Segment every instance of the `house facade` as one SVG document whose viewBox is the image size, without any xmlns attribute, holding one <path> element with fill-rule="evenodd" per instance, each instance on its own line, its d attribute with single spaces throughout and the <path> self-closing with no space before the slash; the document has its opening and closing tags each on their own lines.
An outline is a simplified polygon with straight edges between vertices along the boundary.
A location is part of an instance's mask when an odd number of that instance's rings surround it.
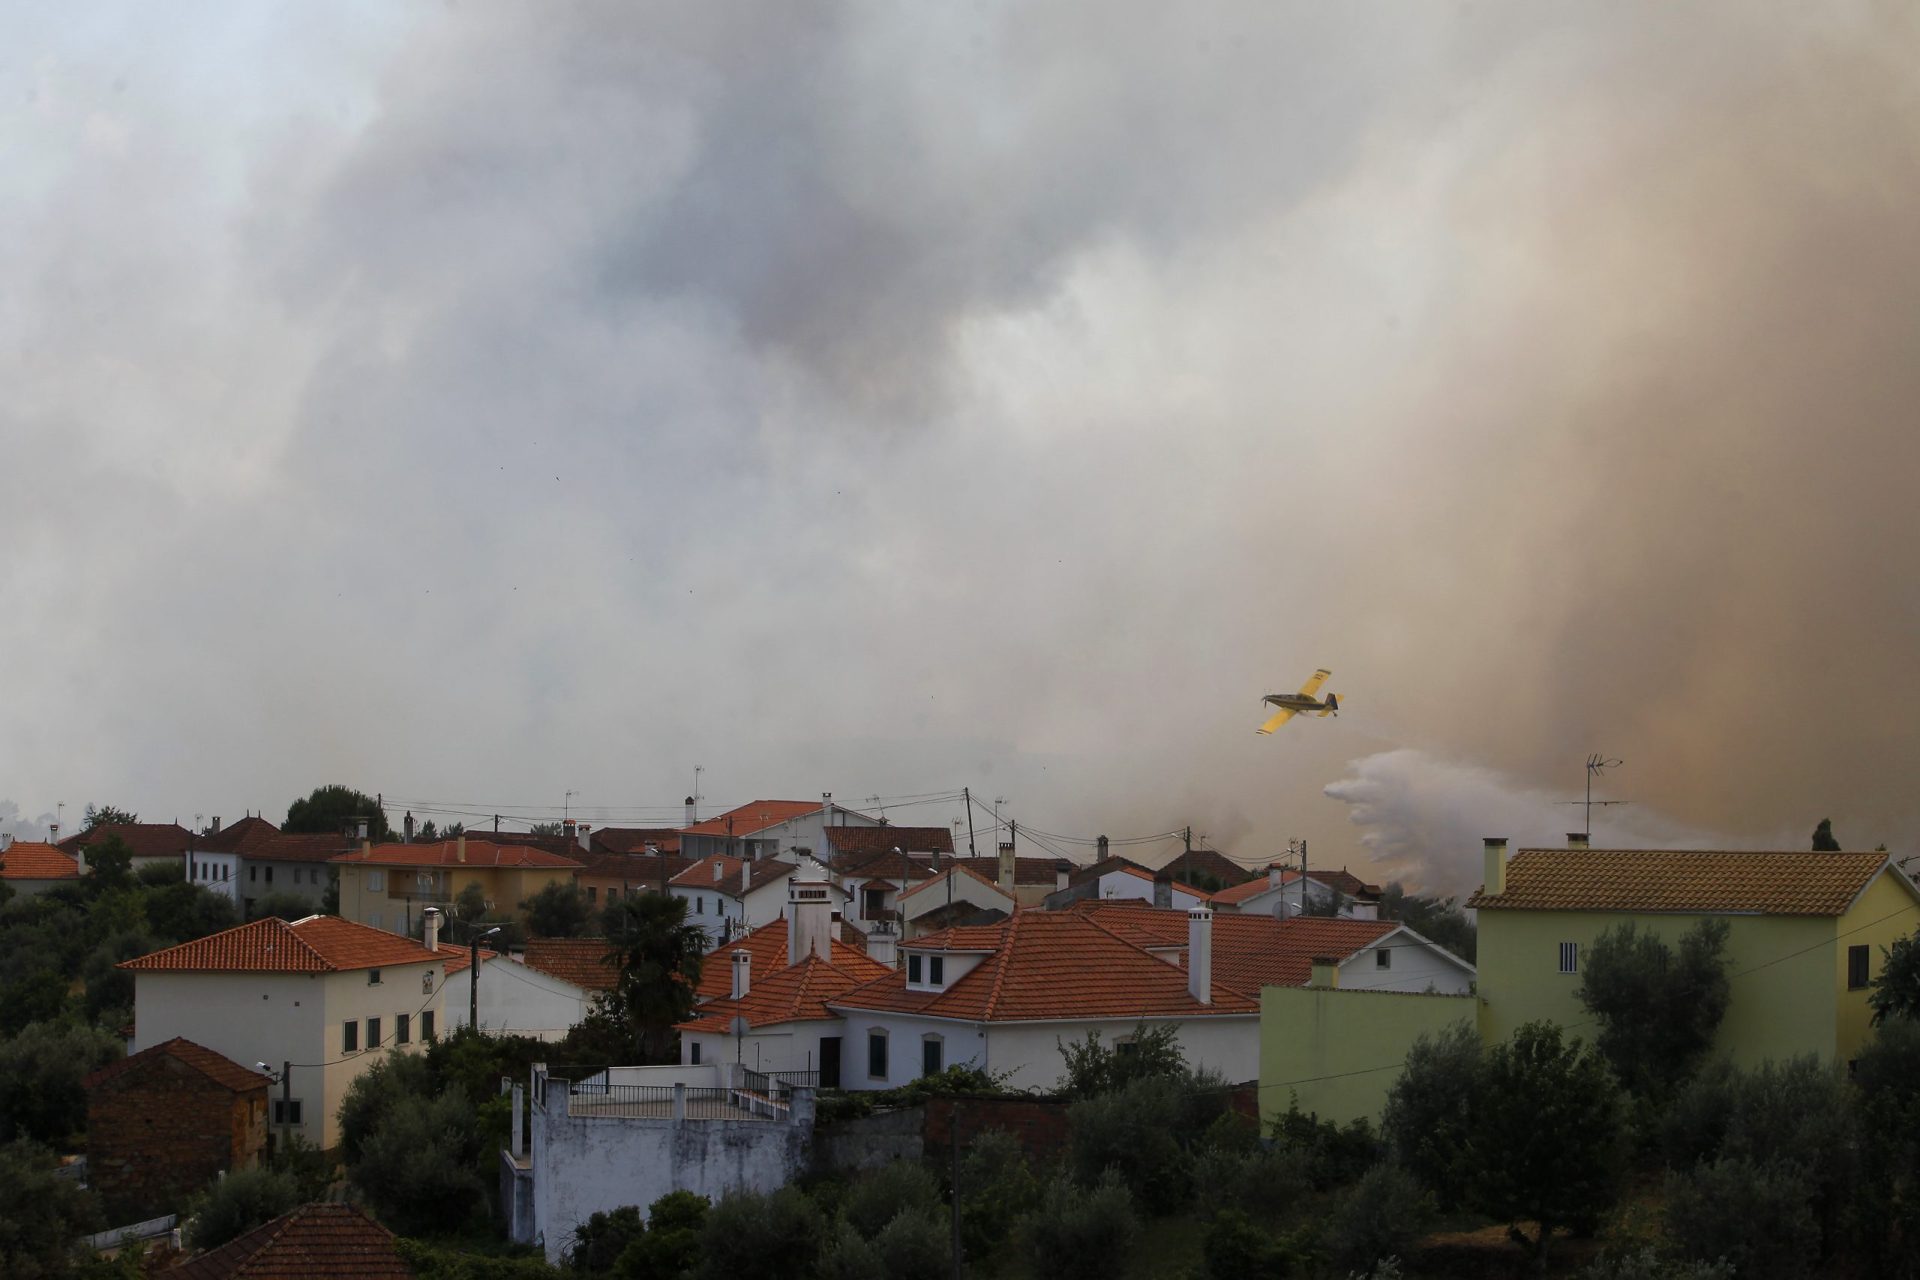
<svg viewBox="0 0 1920 1280">
<path fill-rule="evenodd" d="M 792 862 L 804 851 L 822 862 L 830 858 L 829 827 L 878 827 L 880 820 L 833 803 L 829 795 L 818 801 L 760 800 L 736 807 L 710 819 L 690 824 L 679 831 L 680 854 L 696 858 L 720 855 L 738 859 L 755 860 L 778 857 Z"/>
<path fill-rule="evenodd" d="M 100 824 L 57 842 L 59 848 L 71 856 L 80 857 L 90 846 L 116 836 L 131 850 L 130 868 L 136 872 L 150 865 L 181 865 L 194 836 L 177 823 L 136 823 Z"/>
<path fill-rule="evenodd" d="M 559 1041 L 591 1011 L 593 999 L 599 988 L 586 986 L 537 967 L 523 959 L 481 950 L 477 991 L 473 966 L 467 963 L 450 964 L 446 982 L 447 1028 L 464 1027 L 476 1003 L 479 1026 L 487 1032 L 528 1036 L 549 1041 Z M 594 944 L 604 953 L 609 944 L 595 939 Z"/>
<path fill-rule="evenodd" d="M 33 896 L 59 886 L 78 884 L 82 873 L 81 861 L 50 843 L 14 840 L 0 836 L 0 881 L 16 895 Z"/>
<path fill-rule="evenodd" d="M 135 978 L 135 1033 L 128 1050 L 132 1055 L 179 1036 L 242 1064 L 264 1063 L 277 1072 L 290 1063 L 291 1107 L 284 1105 L 281 1089 L 273 1091 L 271 1125 L 297 1129 L 306 1140 L 326 1149 L 338 1144 L 337 1108 L 349 1084 L 386 1053 L 411 1051 L 446 1027 L 443 998 L 449 954 L 372 927 L 334 917 L 315 916 L 293 923 L 270 917 L 121 963 Z"/>
<path fill-rule="evenodd" d="M 572 882 L 581 868 L 580 861 L 535 845 L 462 835 L 453 839 L 428 843 L 390 843 L 368 846 L 330 858 L 328 864 L 339 876 L 339 911 L 343 918 L 405 936 L 419 931 L 423 911 L 430 906 L 450 913 L 458 896 L 473 884 L 492 910 L 509 915 L 548 884 Z"/>
<path fill-rule="evenodd" d="M 1487 841 L 1484 886 L 1466 904 L 1478 911 L 1479 1026 L 1488 1041 L 1504 1040 L 1522 1023 L 1540 1018 L 1568 1025 L 1590 1020 L 1578 997 L 1585 954 L 1604 931 L 1629 922 L 1673 945 L 1703 918 L 1724 921 L 1731 1002 L 1715 1039 L 1715 1049 L 1743 1068 L 1811 1053 L 1826 1062 L 1850 1062 L 1869 1037 L 1869 986 L 1881 970 L 1883 950 L 1913 931 L 1920 918 L 1920 891 L 1886 853 L 1740 852 L 1588 849 L 1580 839 L 1568 849 L 1521 849 L 1509 858 L 1505 840 Z"/>
</svg>

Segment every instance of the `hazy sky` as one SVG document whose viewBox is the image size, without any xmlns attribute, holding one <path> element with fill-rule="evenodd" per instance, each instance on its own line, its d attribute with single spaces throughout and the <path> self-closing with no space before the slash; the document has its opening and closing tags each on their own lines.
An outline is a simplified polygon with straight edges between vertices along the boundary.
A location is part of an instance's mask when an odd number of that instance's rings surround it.
<svg viewBox="0 0 1920 1280">
<path fill-rule="evenodd" d="M 106 800 L 157 818 L 267 811 L 328 780 L 447 808 L 558 810 L 567 791 L 594 821 L 669 821 L 702 764 L 706 809 L 762 796 L 977 794 L 1038 829 L 1089 837 L 1194 827 L 1248 861 L 1307 836 L 1319 862 L 1373 863 L 1451 888 L 1476 879 L 1479 834 L 1558 838 L 1591 750 L 1622 757 L 1595 840 L 1799 845 L 1821 815 L 1852 845 L 1919 841 L 1920 541 L 1920 25 L 1902 4 L 1026 5 L 380 4 L 10 7 L 0 19 L 0 473 L 7 487 L 0 537 L 0 828 Z M 1324 665 L 1348 710 L 1256 739 L 1260 697 Z M 956 807 L 893 807 L 899 821 L 948 822 Z"/>
</svg>

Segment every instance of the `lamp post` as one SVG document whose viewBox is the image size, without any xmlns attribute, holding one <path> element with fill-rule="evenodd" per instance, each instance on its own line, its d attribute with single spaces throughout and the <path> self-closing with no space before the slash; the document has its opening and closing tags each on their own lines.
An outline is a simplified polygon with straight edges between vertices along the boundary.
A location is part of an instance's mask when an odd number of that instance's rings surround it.
<svg viewBox="0 0 1920 1280">
<path fill-rule="evenodd" d="M 470 959 L 469 976 L 470 998 L 470 1016 L 469 1025 L 471 1029 L 478 1031 L 477 1014 L 477 983 L 479 968 L 479 945 L 482 940 L 500 932 L 499 925 L 481 932 L 474 934 L 470 941 Z"/>
</svg>

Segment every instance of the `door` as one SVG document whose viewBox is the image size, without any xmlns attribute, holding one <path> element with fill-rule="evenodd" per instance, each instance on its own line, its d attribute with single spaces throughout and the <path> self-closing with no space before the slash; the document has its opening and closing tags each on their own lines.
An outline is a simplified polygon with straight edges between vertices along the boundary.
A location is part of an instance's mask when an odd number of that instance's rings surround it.
<svg viewBox="0 0 1920 1280">
<path fill-rule="evenodd" d="M 820 1069 L 819 1084 L 821 1088 L 840 1088 L 841 1037 L 823 1037 L 820 1042 Z"/>
</svg>

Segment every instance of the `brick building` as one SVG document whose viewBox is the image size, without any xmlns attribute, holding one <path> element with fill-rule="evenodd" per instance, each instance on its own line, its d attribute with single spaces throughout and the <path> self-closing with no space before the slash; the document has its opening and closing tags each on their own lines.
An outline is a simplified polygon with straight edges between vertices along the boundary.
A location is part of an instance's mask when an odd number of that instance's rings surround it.
<svg viewBox="0 0 1920 1280">
<path fill-rule="evenodd" d="M 270 1078 L 191 1041 L 176 1037 L 99 1070 L 87 1077 L 89 1182 L 106 1202 L 110 1216 L 120 1221 L 177 1210 L 220 1172 L 254 1166 L 265 1149 Z"/>
</svg>

